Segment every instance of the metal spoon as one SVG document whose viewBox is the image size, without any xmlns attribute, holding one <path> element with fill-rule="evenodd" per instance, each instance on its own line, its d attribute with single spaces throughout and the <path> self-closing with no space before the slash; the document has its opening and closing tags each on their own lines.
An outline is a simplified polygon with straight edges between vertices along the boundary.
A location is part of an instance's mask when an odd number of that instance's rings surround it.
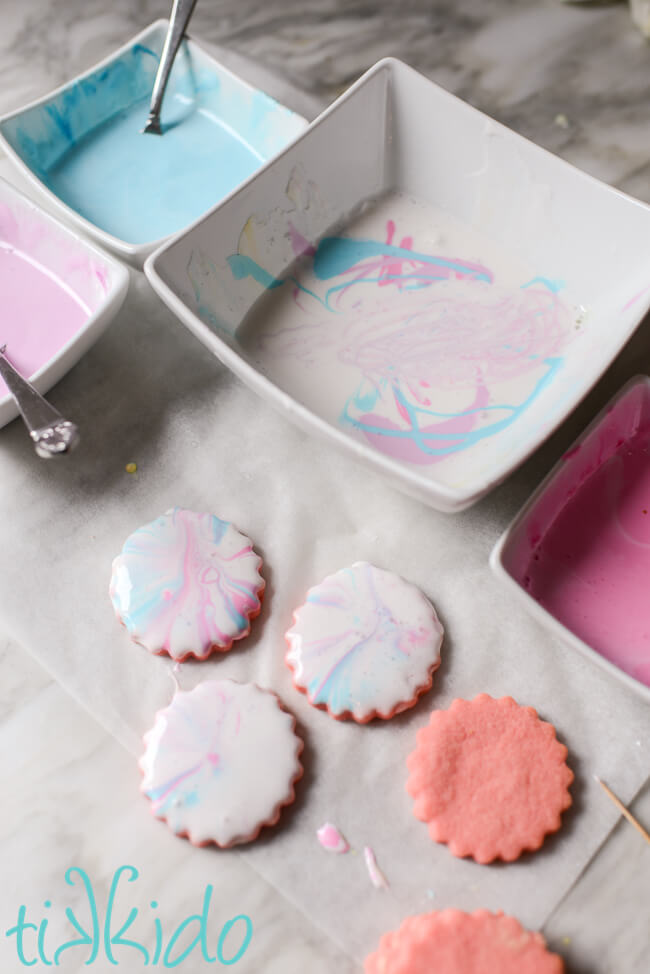
<svg viewBox="0 0 650 974">
<path fill-rule="evenodd" d="M 4 354 L 7 345 L 3 345 L 0 349 L 0 373 L 15 401 L 33 440 L 36 453 L 41 457 L 47 459 L 70 452 L 77 445 L 79 438 L 77 426 L 69 421 L 64 419 L 11 364 Z"/>
<path fill-rule="evenodd" d="M 176 55 L 197 1 L 198 0 L 174 0 L 171 16 L 153 89 L 149 113 L 143 133 L 162 135 L 162 131 L 160 123 L 160 112 L 165 91 L 170 72 Z"/>
</svg>

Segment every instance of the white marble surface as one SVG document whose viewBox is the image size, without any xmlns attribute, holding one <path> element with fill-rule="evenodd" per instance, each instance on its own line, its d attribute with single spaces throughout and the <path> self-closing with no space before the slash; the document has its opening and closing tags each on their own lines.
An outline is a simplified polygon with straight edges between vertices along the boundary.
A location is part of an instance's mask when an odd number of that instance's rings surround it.
<svg viewBox="0 0 650 974">
<path fill-rule="evenodd" d="M 322 104 L 382 54 L 396 54 L 489 113 L 588 170 L 646 198 L 650 198 L 650 147 L 649 50 L 631 25 L 624 7 L 607 5 L 585 9 L 547 3 L 463 2 L 411 2 L 400 5 L 332 2 L 266 3 L 199 4 L 193 32 L 253 58 L 297 87 L 308 105 Z M 205 883 L 213 881 L 223 913 L 249 912 L 256 928 L 251 948 L 236 970 L 289 972 L 356 969 L 331 942 L 233 854 L 216 860 L 153 828 L 137 792 L 137 775 L 131 758 L 15 645 L 2 653 L 3 689 L 0 695 L 0 748 L 9 770 L 0 819 L 3 877 L 0 907 L 3 931 L 14 921 L 18 904 L 25 903 L 41 917 L 44 897 L 51 896 L 53 944 L 65 936 L 54 907 L 66 901 L 63 873 L 72 864 L 84 865 L 104 897 L 115 867 L 137 858 L 143 892 L 133 899 L 144 910 L 154 895 L 169 926 L 197 908 Z M 546 925 L 550 941 L 568 958 L 573 974 L 640 974 L 648 968 L 649 932 L 650 852 L 623 822 Z M 25 3 L 3 0 L 0 42 L 0 111 L 23 103 L 89 65 L 167 9 L 165 3 L 116 1 L 108 11 L 99 2 Z M 571 428 L 577 431 L 638 360 L 647 362 L 647 341 L 640 333 L 575 417 Z M 138 382 L 131 356 L 117 357 L 111 337 L 88 359 L 91 374 L 105 389 L 104 410 L 111 410 L 110 376 L 126 366 L 125 387 Z M 194 382 L 180 387 L 181 396 L 210 400 L 211 366 L 188 351 L 187 362 L 197 369 Z M 499 492 L 513 510 L 535 483 L 538 467 L 529 465 Z M 1 446 L 16 477 L 15 496 L 20 496 L 22 450 L 19 431 L 12 427 Z M 572 434 L 561 431 L 544 449 L 540 463 L 548 465 Z M 145 447 L 141 433 L 110 428 L 103 428 L 124 437 L 124 450 Z M 71 376 L 55 390 L 63 402 L 84 384 Z M 478 531 L 497 503 L 488 500 L 468 523 Z M 21 969 L 3 937 L 0 947 L 3 970 Z M 639 814 L 650 819 L 650 794 L 647 787 L 637 804 Z M 102 495 L 88 470 L 85 486 L 100 508 Z M 173 417 L 163 415 L 154 438 L 173 431 Z M 131 311 L 153 312 L 137 294 Z M 144 335 L 136 332 L 134 353 L 145 353 Z M 124 489 L 108 469 L 107 490 Z M 354 531 L 355 507 L 350 505 L 347 529 Z M 304 504 L 297 513 L 299 521 L 311 515 Z M 82 968 L 69 951 L 69 970 Z M 256 402 L 241 395 L 246 409 Z M 102 373 L 102 355 L 111 368 Z"/>
</svg>

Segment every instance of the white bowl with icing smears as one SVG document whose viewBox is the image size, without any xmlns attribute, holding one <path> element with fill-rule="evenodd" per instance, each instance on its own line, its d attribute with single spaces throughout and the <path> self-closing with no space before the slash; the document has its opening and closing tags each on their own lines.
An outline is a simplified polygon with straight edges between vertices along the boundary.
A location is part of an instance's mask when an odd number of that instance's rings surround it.
<svg viewBox="0 0 650 974">
<path fill-rule="evenodd" d="M 18 370 L 30 380 L 39 392 L 45 393 L 69 370 L 94 343 L 119 310 L 128 290 L 129 277 L 126 268 L 43 211 L 4 180 L 0 179 L 0 296 L 2 304 L 2 320 L 0 326 L 0 344 L 6 344 L 6 355 Z M 18 407 L 0 379 L 0 428 L 18 416 Z"/>
<path fill-rule="evenodd" d="M 607 187 L 479 113 L 396 60 L 380 61 L 316 120 L 296 142 L 231 197 L 155 253 L 144 268 L 158 294 L 196 336 L 252 388 L 304 428 L 328 438 L 410 494 L 445 512 L 459 511 L 475 502 L 517 467 L 555 429 L 586 394 L 636 328 L 650 304 L 650 281 L 645 260 L 650 240 L 650 208 Z"/>
<path fill-rule="evenodd" d="M 650 576 L 650 378 L 643 376 L 630 380 L 558 462 L 498 542 L 491 555 L 491 569 L 524 604 L 528 611 L 552 632 L 650 702 L 650 604 L 647 593 Z"/>
</svg>

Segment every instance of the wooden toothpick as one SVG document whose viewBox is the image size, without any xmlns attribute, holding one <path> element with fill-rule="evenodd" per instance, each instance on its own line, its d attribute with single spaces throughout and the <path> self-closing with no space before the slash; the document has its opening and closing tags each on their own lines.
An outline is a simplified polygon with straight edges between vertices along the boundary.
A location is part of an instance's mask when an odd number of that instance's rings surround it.
<svg viewBox="0 0 650 974">
<path fill-rule="evenodd" d="M 602 780 L 598 776 L 594 775 L 595 779 L 601 786 L 610 799 L 616 806 L 624 817 L 633 825 L 646 841 L 650 844 L 650 835 L 648 832 L 620 800 Z"/>
</svg>

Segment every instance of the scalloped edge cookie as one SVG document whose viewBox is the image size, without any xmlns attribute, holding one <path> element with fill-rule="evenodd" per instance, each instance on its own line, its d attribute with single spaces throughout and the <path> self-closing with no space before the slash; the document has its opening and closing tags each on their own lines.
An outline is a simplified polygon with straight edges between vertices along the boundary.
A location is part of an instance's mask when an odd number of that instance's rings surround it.
<svg viewBox="0 0 650 974">
<path fill-rule="evenodd" d="M 295 801 L 295 785 L 304 773 L 300 758 L 305 744 L 296 732 L 296 720 L 275 693 L 253 684 L 224 679 L 204 681 L 190 691 L 177 691 L 168 706 L 157 712 L 152 728 L 144 735 L 145 750 L 138 762 L 143 778 L 140 791 L 149 799 L 153 816 L 164 821 L 173 833 L 197 846 L 214 845 L 225 848 L 254 841 L 263 827 L 276 825 L 283 808 Z"/>
<path fill-rule="evenodd" d="M 381 938 L 377 951 L 367 957 L 364 966 L 364 974 L 434 974 L 492 974 L 564 974 L 564 963 L 560 956 L 549 951 L 542 934 L 528 931 L 513 917 L 504 914 L 478 910 L 470 914 L 454 908 L 408 917 L 397 930 L 384 934 Z"/>
<path fill-rule="evenodd" d="M 547 835 L 560 829 L 562 813 L 573 803 L 568 789 L 575 776 L 566 763 L 567 748 L 557 740 L 554 726 L 541 720 L 534 708 L 519 705 L 510 696 L 497 699 L 481 693 L 471 701 L 455 699 L 447 710 L 434 710 L 427 726 L 418 731 L 416 749 L 408 756 L 407 764 L 410 774 L 405 788 L 414 800 L 414 816 L 427 824 L 432 840 L 447 844 L 453 855 L 460 857 L 470 856 L 480 863 L 488 863 L 496 859 L 513 862 L 524 852 L 538 850 Z"/>
<path fill-rule="evenodd" d="M 433 605 L 417 586 L 398 575 L 365 562 L 358 562 L 329 575 L 308 590 L 305 601 L 293 614 L 293 624 L 285 635 L 288 647 L 284 660 L 291 671 L 294 687 L 307 696 L 309 703 L 338 720 L 352 720 L 364 724 L 377 717 L 386 720 L 414 706 L 420 696 L 432 687 L 434 671 L 440 666 L 440 652 L 444 631 Z"/>
<path fill-rule="evenodd" d="M 225 652 L 250 633 L 252 621 L 261 611 L 265 582 L 260 573 L 263 559 L 253 550 L 253 542 L 232 524 L 214 515 L 175 507 L 132 532 L 113 562 L 109 594 L 118 620 L 125 628 L 133 641 L 155 655 L 168 655 L 179 663 L 191 657 L 204 661 L 214 652 Z M 238 564 L 237 572 L 228 571 L 232 564 Z"/>
</svg>

